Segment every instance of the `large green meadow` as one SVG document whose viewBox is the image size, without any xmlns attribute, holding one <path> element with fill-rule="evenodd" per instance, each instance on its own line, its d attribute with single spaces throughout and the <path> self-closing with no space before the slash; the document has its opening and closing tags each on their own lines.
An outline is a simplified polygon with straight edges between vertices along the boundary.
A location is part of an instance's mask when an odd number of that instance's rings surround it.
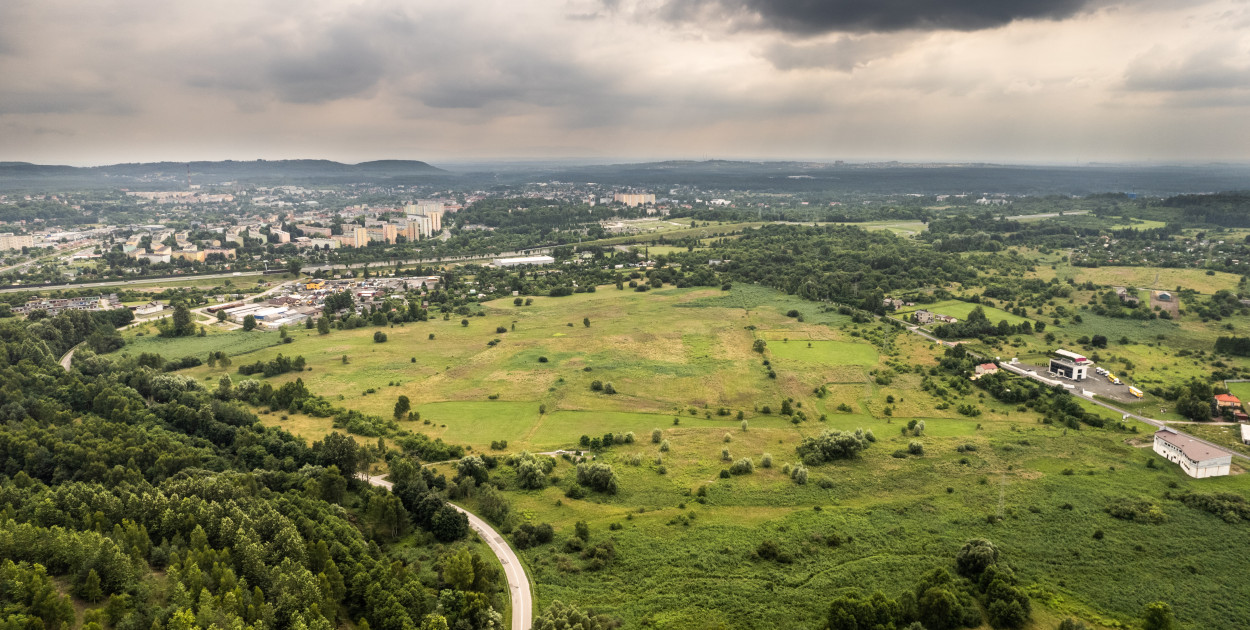
<svg viewBox="0 0 1250 630">
<path fill-rule="evenodd" d="M 322 335 L 299 328 L 293 342 L 237 355 L 230 369 L 197 367 L 185 373 L 213 382 L 242 364 L 283 354 L 305 356 L 308 371 L 269 378 L 275 385 L 297 378 L 335 404 L 389 417 L 398 395 L 407 395 L 422 418 L 402 426 L 495 455 L 577 448 L 580 437 L 634 432 L 634 442 L 605 448 L 596 457 L 616 470 L 621 491 L 614 495 L 564 496 L 575 475 L 573 463 L 560 459 L 552 475 L 557 483 L 542 490 L 519 490 L 509 465 L 493 470 L 519 522 L 551 523 L 556 541 L 522 551 L 541 610 L 557 598 L 618 617 L 628 628 L 819 628 L 830 597 L 851 588 L 897 596 L 933 567 L 953 568 L 953 554 L 970 537 L 993 539 L 1034 600 L 1034 628 L 1053 628 L 1067 615 L 1082 618 L 1093 627 L 1135 627 L 1146 602 L 1168 600 L 1186 628 L 1250 627 L 1250 605 L 1231 594 L 1250 568 L 1250 523 L 1232 523 L 1164 496 L 1186 490 L 1250 494 L 1246 475 L 1194 481 L 1150 452 L 1148 425 L 1131 430 L 1069 429 L 1040 423 L 1037 414 L 969 392 L 962 400 L 982 412 L 974 418 L 960 415 L 920 388 L 922 374 L 899 366 L 935 367 L 942 348 L 879 323 L 857 324 L 816 304 L 757 287 L 619 291 L 609 286 L 563 298 L 536 297 L 530 306 L 514 306 L 511 298 L 483 303 L 484 315 L 385 327 L 386 343 L 374 343 L 374 327 Z M 858 459 L 811 467 L 807 484 L 796 484 L 784 470 L 802 439 L 828 429 L 871 429 L 877 441 Z M 579 520 L 590 525 L 590 544 L 613 540 L 616 555 L 599 569 L 564 548 Z M 1120 498 L 1158 505 L 1167 520 L 1151 524 L 1115 519 L 1105 509 Z M 274 411 L 261 417 L 311 439 L 325 434 L 329 422 Z M 753 552 L 766 540 L 777 544 L 792 561 L 761 560 Z M 755 472 L 721 477 L 733 459 L 751 458 Z M 1148 354 L 1153 336 L 1177 331 L 1156 332 L 1153 322 L 1131 340 Z M 1046 343 L 1034 333 L 1019 350 L 1040 350 Z M 912 420 L 926 422 L 923 435 L 903 434 Z M 779 414 L 787 399 L 807 420 Z M 615 395 L 591 390 L 593 381 L 612 385 Z M 923 445 L 923 455 L 902 454 L 913 441 Z M 504 440 L 508 448 L 492 451 L 490 443 Z M 651 440 L 655 428 L 669 450 Z"/>
</svg>

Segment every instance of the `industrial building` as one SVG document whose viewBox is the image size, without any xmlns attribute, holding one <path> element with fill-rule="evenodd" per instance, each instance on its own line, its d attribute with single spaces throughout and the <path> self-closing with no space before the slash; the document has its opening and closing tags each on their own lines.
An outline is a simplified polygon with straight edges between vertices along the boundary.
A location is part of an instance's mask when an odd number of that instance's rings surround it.
<svg viewBox="0 0 1250 630">
<path fill-rule="evenodd" d="M 1201 478 L 1230 475 L 1232 454 L 1196 440 L 1188 436 L 1179 434 L 1165 427 L 1154 434 L 1154 451 L 1180 466 L 1184 472 L 1195 478 Z"/>
<path fill-rule="evenodd" d="M 540 265 L 553 264 L 556 260 L 550 256 L 531 256 L 529 257 L 501 258 L 494 261 L 494 266 L 499 267 L 510 267 L 526 265 Z"/>
<path fill-rule="evenodd" d="M 1084 380 L 1088 375 L 1089 368 L 1093 366 L 1092 362 L 1082 355 L 1065 350 L 1056 350 L 1054 356 L 1050 358 L 1048 370 L 1053 375 L 1076 381 Z"/>
</svg>

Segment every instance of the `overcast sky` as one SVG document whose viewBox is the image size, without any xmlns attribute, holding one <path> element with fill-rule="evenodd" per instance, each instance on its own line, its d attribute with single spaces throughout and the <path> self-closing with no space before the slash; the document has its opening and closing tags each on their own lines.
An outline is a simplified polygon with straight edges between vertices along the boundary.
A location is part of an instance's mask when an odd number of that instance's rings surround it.
<svg viewBox="0 0 1250 630">
<path fill-rule="evenodd" d="M 405 157 L 433 162 L 499 158 L 746 158 L 1033 162 L 1250 160 L 1250 1 L 1137 0 L 1120 3 L 1097 0 L 468 0 L 460 2 L 369 0 L 0 0 L 0 159 L 87 165 L 129 161 L 319 157 L 347 161 Z"/>
</svg>

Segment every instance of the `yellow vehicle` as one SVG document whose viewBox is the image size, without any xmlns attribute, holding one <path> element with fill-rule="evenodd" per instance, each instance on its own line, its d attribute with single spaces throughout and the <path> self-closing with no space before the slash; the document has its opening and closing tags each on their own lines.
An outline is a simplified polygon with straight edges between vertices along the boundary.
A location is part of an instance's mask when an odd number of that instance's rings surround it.
<svg viewBox="0 0 1250 630">
<path fill-rule="evenodd" d="M 1143 398 L 1143 391 L 1135 387 L 1130 386 L 1128 390 L 1132 395 L 1138 398 Z"/>
<path fill-rule="evenodd" d="M 1114 384 L 1119 385 L 1123 383 L 1112 373 L 1108 372 L 1106 376 L 1108 381 Z"/>
<path fill-rule="evenodd" d="M 306 290 L 319 290 L 324 288 L 325 284 L 323 280 L 313 280 L 315 281 L 310 281 L 305 284 Z"/>
</svg>

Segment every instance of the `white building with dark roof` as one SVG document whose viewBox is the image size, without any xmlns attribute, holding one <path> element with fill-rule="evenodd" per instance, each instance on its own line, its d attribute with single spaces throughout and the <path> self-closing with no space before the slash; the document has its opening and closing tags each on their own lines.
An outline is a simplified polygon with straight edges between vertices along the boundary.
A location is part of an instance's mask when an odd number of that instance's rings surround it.
<svg viewBox="0 0 1250 630">
<path fill-rule="evenodd" d="M 1184 472 L 1195 478 L 1202 478 L 1229 475 L 1232 455 L 1228 452 L 1196 440 L 1188 436 L 1179 434 L 1171 429 L 1164 428 L 1154 433 L 1154 451 L 1180 466 Z"/>
</svg>

